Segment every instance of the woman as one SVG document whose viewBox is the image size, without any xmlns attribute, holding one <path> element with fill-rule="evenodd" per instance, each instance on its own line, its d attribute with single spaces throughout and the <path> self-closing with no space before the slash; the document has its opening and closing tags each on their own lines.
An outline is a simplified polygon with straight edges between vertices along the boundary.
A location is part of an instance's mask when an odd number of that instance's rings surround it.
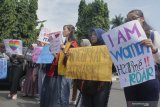
<svg viewBox="0 0 160 107">
<path fill-rule="evenodd" d="M 82 81 L 80 88 L 80 90 L 82 94 L 82 103 L 83 107 L 106 107 L 108 103 L 109 96 L 112 83 L 110 82 L 93 81 L 85 80 L 86 81 Z M 104 33 L 105 33 L 105 31 L 99 28 L 95 28 L 91 30 L 91 45 L 94 46 L 103 45 L 105 44 L 103 40 L 101 35 Z"/>
<path fill-rule="evenodd" d="M 38 74 L 38 91 L 39 97 L 40 97 L 42 86 L 45 76 L 46 72 L 45 74 L 46 68 L 46 64 L 37 64 Z M 44 47 L 46 45 L 48 44 L 41 41 L 38 41 L 37 46 Z"/>
<path fill-rule="evenodd" d="M 65 47 L 65 46 L 67 43 L 71 43 L 72 44 L 68 47 L 70 48 L 74 48 L 78 47 L 78 44 L 74 36 L 75 30 L 74 26 L 72 25 L 64 25 L 63 30 L 63 36 L 67 38 L 66 39 L 64 45 L 61 46 L 64 53 L 65 55 L 64 59 L 63 60 L 64 67 L 66 64 L 68 56 L 68 52 L 67 51 L 66 52 L 63 50 L 66 50 Z M 69 107 L 69 97 L 70 93 L 71 85 L 72 80 L 67 78 L 63 76 L 61 78 L 61 84 L 60 91 L 61 89 L 60 94 L 60 106 L 63 107 Z"/>
<path fill-rule="evenodd" d="M 45 67 L 47 68 L 46 71 L 47 69 L 46 75 L 44 79 L 44 81 L 42 87 L 41 95 L 40 100 L 40 107 L 58 107 L 58 83 L 57 75 L 58 65 L 58 57 L 55 57 L 53 63 L 51 64 L 49 64 Z"/>
<path fill-rule="evenodd" d="M 30 46 L 27 50 L 25 54 L 25 58 L 27 62 L 26 67 L 26 72 L 25 79 L 22 89 L 23 97 L 27 96 L 31 97 L 35 97 L 38 93 L 38 74 L 37 76 L 38 72 L 38 65 L 32 62 L 32 57 L 33 47 L 34 49 L 33 44 L 31 48 Z"/>
<path fill-rule="evenodd" d="M 52 64 L 51 65 L 47 65 L 47 70 L 48 68 L 50 69 L 45 71 L 47 71 L 46 74 L 42 88 L 40 104 L 40 107 L 58 107 L 59 105 L 59 99 L 60 101 L 60 107 L 69 107 L 69 97 L 70 91 L 71 79 L 68 79 L 63 76 L 58 76 L 58 66 L 59 54 L 57 53 L 58 54 L 55 58 Z M 63 52 L 66 44 L 69 42 L 71 42 L 70 48 L 75 47 L 77 47 L 77 43 L 73 35 L 75 30 L 73 26 L 71 25 L 65 25 L 63 28 L 63 34 L 66 38 L 64 45 L 62 45 Z M 67 52 L 65 52 L 64 51 L 65 55 L 66 55 L 63 61 L 64 66 L 65 65 L 67 60 Z"/>
<path fill-rule="evenodd" d="M 127 103 L 127 107 L 135 107 L 135 105 L 139 106 L 143 104 L 147 104 L 148 106 L 149 107 L 156 107 L 158 106 L 159 94 L 159 82 L 157 78 L 153 80 L 150 80 L 141 84 L 136 85 L 124 88 L 124 91 Z M 133 10 L 128 13 L 127 16 L 128 21 L 137 20 L 139 21 L 143 28 L 148 38 L 143 40 L 140 42 L 144 45 L 151 48 L 155 63 L 160 63 L 160 50 L 159 52 L 160 46 L 160 34 L 159 36 L 158 32 L 154 32 L 154 37 L 157 38 L 153 40 L 149 39 L 150 38 L 150 34 L 152 29 L 146 22 L 144 18 L 143 12 L 141 10 L 135 9 L 137 10 Z"/>
<path fill-rule="evenodd" d="M 12 76 L 11 87 L 9 95 L 8 93 L 8 98 L 10 98 L 16 100 L 17 98 L 17 94 L 19 83 L 20 78 L 23 74 L 23 63 L 24 59 L 23 56 L 19 55 L 13 54 L 10 59 L 11 65 L 11 70 Z"/>
</svg>

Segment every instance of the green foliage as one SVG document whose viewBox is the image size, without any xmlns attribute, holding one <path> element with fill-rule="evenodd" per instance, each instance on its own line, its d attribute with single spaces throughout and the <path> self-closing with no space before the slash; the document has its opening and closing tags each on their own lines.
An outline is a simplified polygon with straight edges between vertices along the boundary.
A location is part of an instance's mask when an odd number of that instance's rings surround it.
<svg viewBox="0 0 160 107">
<path fill-rule="evenodd" d="M 39 29 L 36 29 L 37 23 L 37 16 L 36 12 L 38 8 L 38 0 L 1 0 L 0 5 L 0 13 L 2 17 L 0 17 L 0 41 L 7 38 L 12 39 L 19 39 L 23 40 L 24 45 L 28 45 L 35 41 L 37 36 L 39 33 Z"/>
<path fill-rule="evenodd" d="M 114 16 L 116 17 L 111 20 L 112 28 L 119 26 L 126 22 L 126 20 L 123 16 L 122 17 L 120 13 L 117 17 L 117 15 Z"/>
<path fill-rule="evenodd" d="M 77 27 L 77 32 L 76 32 L 78 36 L 79 39 L 84 38 L 89 38 L 88 35 L 90 29 L 94 27 L 99 27 L 107 31 L 109 28 L 109 17 L 108 12 L 109 14 L 107 3 L 103 3 L 105 2 L 102 0 L 95 0 L 94 2 L 87 4 L 86 4 L 85 0 L 81 0 L 79 5 L 78 16 L 78 21 L 76 25 Z"/>
<path fill-rule="evenodd" d="M 15 16 L 16 10 L 15 12 L 16 7 L 16 3 L 15 0 L 1 0 L 0 5 L 0 17 L 1 15 L 0 20 L 0 41 L 2 41 L 4 39 L 9 38 L 15 29 L 16 19 L 16 14 Z"/>
</svg>

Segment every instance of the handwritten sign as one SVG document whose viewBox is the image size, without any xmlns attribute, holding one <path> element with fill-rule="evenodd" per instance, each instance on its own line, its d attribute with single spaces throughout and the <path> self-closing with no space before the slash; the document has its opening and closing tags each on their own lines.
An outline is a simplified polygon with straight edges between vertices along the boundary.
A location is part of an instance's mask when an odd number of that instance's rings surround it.
<svg viewBox="0 0 160 107">
<path fill-rule="evenodd" d="M 9 39 L 5 39 L 4 42 L 7 54 L 8 53 L 15 54 L 22 55 L 22 41 L 20 40 Z"/>
<path fill-rule="evenodd" d="M 41 52 L 43 48 L 44 47 L 34 47 L 32 55 L 32 60 L 35 64 L 37 62 Z"/>
<path fill-rule="evenodd" d="M 49 49 L 49 45 L 45 46 L 44 46 L 41 52 L 40 53 L 40 54 L 36 63 L 45 64 L 47 64 L 52 63 L 52 62 L 54 58 Z"/>
<path fill-rule="evenodd" d="M 3 58 L 0 58 L 0 79 L 5 79 L 7 76 L 7 59 Z"/>
<path fill-rule="evenodd" d="M 70 54 L 67 63 L 67 68 L 66 77 L 68 77 L 74 79 L 90 80 L 101 81 L 111 81 L 112 79 L 112 63 L 111 58 L 109 54 L 109 52 L 106 46 L 104 45 L 102 46 L 96 46 L 88 47 L 74 48 L 70 49 Z"/>
<path fill-rule="evenodd" d="M 149 80 L 155 79 L 155 73 L 154 62 L 152 54 L 151 49 L 147 47 L 142 45 L 140 41 L 141 41 L 144 39 L 146 39 L 146 35 L 138 20 L 134 21 L 132 21 L 124 24 L 102 35 L 103 38 L 106 44 L 109 49 L 110 54 L 116 68 L 118 75 L 119 73 L 120 79 L 121 87 L 126 87 L 142 83 Z"/>
<path fill-rule="evenodd" d="M 37 40 L 45 43 L 49 43 L 49 38 L 51 31 L 48 29 L 43 27 L 41 30 Z"/>
</svg>

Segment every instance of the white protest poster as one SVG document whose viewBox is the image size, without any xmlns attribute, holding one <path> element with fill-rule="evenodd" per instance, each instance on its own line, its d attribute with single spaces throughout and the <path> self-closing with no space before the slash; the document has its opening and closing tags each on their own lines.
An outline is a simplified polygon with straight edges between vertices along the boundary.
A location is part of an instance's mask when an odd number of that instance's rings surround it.
<svg viewBox="0 0 160 107">
<path fill-rule="evenodd" d="M 154 62 L 152 54 L 151 49 L 141 44 L 140 40 L 141 41 L 144 39 L 146 39 L 146 35 L 138 20 L 134 20 L 134 21 L 129 22 L 122 25 L 116 28 L 115 28 L 108 32 L 102 35 L 103 38 L 106 44 L 109 49 L 109 52 L 111 56 L 113 62 L 115 66 L 120 79 L 121 87 L 126 87 L 142 83 L 149 80 L 155 79 L 155 71 Z"/>
<path fill-rule="evenodd" d="M 41 30 L 37 40 L 41 42 L 48 43 L 49 43 L 49 38 L 51 31 L 48 29 L 43 27 Z"/>
<path fill-rule="evenodd" d="M 21 40 L 9 39 L 5 39 L 4 42 L 7 54 L 8 53 L 15 54 L 22 55 L 22 50 L 23 46 L 22 45 L 22 41 Z"/>
<path fill-rule="evenodd" d="M 61 50 L 61 44 L 63 44 L 63 40 L 61 32 L 55 32 L 52 34 L 53 35 L 49 37 L 53 39 L 50 39 L 50 48 L 49 48 L 52 54 L 55 54 L 60 52 Z"/>
</svg>

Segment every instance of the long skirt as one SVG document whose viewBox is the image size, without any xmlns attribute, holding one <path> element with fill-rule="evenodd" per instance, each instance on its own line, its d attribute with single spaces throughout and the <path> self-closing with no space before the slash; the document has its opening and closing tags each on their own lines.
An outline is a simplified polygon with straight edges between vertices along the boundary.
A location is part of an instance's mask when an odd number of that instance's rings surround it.
<svg viewBox="0 0 160 107">
<path fill-rule="evenodd" d="M 38 94 L 38 77 L 36 71 L 37 73 L 37 68 L 34 68 L 30 67 L 27 71 L 26 77 L 24 83 L 23 90 L 23 94 L 26 96 L 34 96 Z"/>
<path fill-rule="evenodd" d="M 41 91 L 44 80 L 46 74 L 44 69 L 40 68 L 38 72 L 38 90 L 39 96 L 41 93 Z"/>
<path fill-rule="evenodd" d="M 59 94 L 58 89 L 58 79 L 57 77 L 53 77 L 45 76 L 45 77 L 42 87 L 40 101 L 40 107 L 58 107 L 58 102 L 59 96 L 58 92 Z"/>
</svg>

